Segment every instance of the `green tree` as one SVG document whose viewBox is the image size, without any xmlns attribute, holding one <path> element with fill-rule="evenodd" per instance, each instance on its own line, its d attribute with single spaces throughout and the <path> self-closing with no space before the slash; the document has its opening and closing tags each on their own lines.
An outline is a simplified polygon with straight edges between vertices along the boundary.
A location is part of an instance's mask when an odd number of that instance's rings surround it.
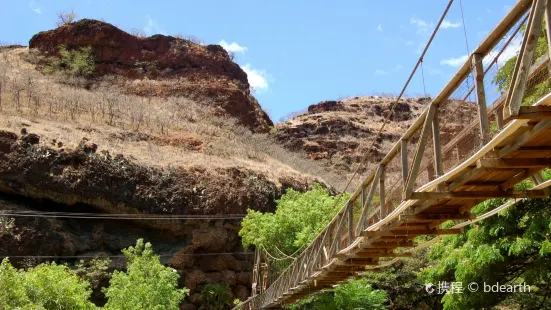
<svg viewBox="0 0 551 310">
<path fill-rule="evenodd" d="M 311 297 L 305 299 L 289 307 L 291 310 L 334 310 L 362 308 L 368 310 L 373 309 L 385 309 L 384 305 L 387 300 L 385 292 L 380 290 L 374 290 L 366 279 L 360 279 L 356 280 L 352 280 L 345 284 L 341 284 L 331 292 L 325 292 L 319 293 Z"/>
<path fill-rule="evenodd" d="M 232 293 L 228 284 L 226 283 L 221 283 L 217 284 L 206 284 L 202 289 L 200 294 L 201 298 L 201 302 L 203 306 L 210 310 L 220 310 L 224 309 L 231 304 Z"/>
<path fill-rule="evenodd" d="M 178 310 L 179 304 L 189 292 L 189 289 L 177 289 L 179 275 L 171 268 L 163 266 L 160 262 L 159 256 L 155 255 L 153 251 L 150 243 L 144 244 L 143 239 L 138 239 L 135 247 L 130 247 L 122 251 L 128 261 L 127 272 L 115 271 L 112 276 L 109 287 L 104 290 L 105 294 L 108 299 L 105 309 L 127 310 L 148 310 L 152 309 L 157 310 Z"/>
<path fill-rule="evenodd" d="M 96 307 L 88 300 L 91 294 L 91 290 L 88 282 L 80 278 L 66 266 L 62 265 L 58 265 L 54 262 L 41 264 L 35 267 L 30 268 L 26 271 L 22 270 L 18 270 L 11 265 L 8 259 L 4 259 L 0 266 L 0 309 L 43 309 L 47 310 L 80 309 L 95 309 Z"/>
<path fill-rule="evenodd" d="M 92 54 L 92 48 L 89 46 L 81 48 L 77 50 L 69 50 L 66 45 L 59 45 L 59 53 L 61 57 L 59 63 L 61 67 L 66 69 L 69 74 L 75 77 L 88 77 L 92 75 L 95 69 L 95 62 L 94 58 Z"/>
<path fill-rule="evenodd" d="M 283 252 L 285 254 L 290 255 L 313 240 L 338 211 L 349 196 L 347 193 L 345 197 L 331 196 L 327 189 L 315 183 L 313 189 L 303 193 L 290 189 L 276 202 L 277 206 L 275 213 L 266 213 L 250 210 L 242 222 L 242 228 L 239 233 L 242 238 L 243 248 L 248 248 L 252 245 L 264 248 L 273 253 Z M 337 198 L 341 203 L 336 204 Z"/>
<path fill-rule="evenodd" d="M 522 304 L 529 308 L 549 307 L 551 296 L 551 211 L 548 199 L 531 199 L 522 201 L 499 214 L 480 222 L 476 226 L 467 228 L 466 234 L 445 237 L 442 242 L 436 243 L 428 253 L 433 265 L 422 272 L 422 277 L 427 282 L 436 283 L 440 281 L 459 282 L 466 288 L 469 282 L 493 284 L 513 284 L 528 283 L 531 287 L 531 293 L 502 293 L 488 294 L 480 290 L 474 294 L 465 290 L 463 294 L 447 294 L 441 298 L 445 309 L 464 309 L 481 308 L 509 304 Z M 478 214 L 484 213 L 501 205 L 504 201 L 500 199 L 493 199 L 479 205 L 472 210 Z"/>
</svg>

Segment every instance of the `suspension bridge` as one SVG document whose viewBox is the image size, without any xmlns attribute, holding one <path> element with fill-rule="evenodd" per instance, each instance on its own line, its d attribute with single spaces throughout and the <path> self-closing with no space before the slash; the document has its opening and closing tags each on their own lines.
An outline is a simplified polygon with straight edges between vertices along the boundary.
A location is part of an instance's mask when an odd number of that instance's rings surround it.
<svg viewBox="0 0 551 310">
<path fill-rule="evenodd" d="M 467 58 L 457 72 L 437 96 L 432 99 L 423 113 L 393 146 L 383 159 L 368 174 L 323 231 L 276 277 L 270 269 L 269 259 L 258 250 L 255 256 L 252 296 L 235 309 L 256 309 L 275 308 L 290 304 L 315 292 L 328 289 L 364 273 L 391 265 L 402 257 L 410 256 L 413 251 L 429 246 L 442 235 L 461 233 L 463 227 L 493 215 L 523 199 L 549 197 L 550 180 L 545 182 L 540 172 L 551 165 L 551 93 L 531 101 L 541 82 L 549 80 L 549 55 L 534 58 L 537 44 L 544 31 L 550 39 L 551 5 L 547 0 L 520 0 Z M 521 42 L 511 81 L 507 90 L 488 107 L 487 99 L 493 75 L 503 63 L 499 59 L 517 39 Z M 472 207 L 490 198 L 510 198 L 504 205 L 478 217 L 470 211 Z M 424 56 L 453 1 L 447 7 L 400 95 L 387 115 L 388 120 L 416 71 L 422 65 Z M 472 112 L 459 132 L 450 124 L 452 119 L 463 118 L 457 104 Z M 533 188 L 526 190 L 514 186 L 527 179 L 531 179 Z M 420 244 L 413 242 L 417 236 L 435 236 L 431 241 Z M 441 224 L 452 219 L 457 225 L 447 229 L 441 228 Z"/>
</svg>

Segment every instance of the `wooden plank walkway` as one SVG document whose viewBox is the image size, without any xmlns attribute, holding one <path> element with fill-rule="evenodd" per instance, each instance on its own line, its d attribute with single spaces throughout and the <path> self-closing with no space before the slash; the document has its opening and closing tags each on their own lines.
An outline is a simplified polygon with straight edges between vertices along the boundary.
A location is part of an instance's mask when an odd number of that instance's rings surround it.
<svg viewBox="0 0 551 310">
<path fill-rule="evenodd" d="M 406 249 L 416 247 L 414 240 L 416 236 L 457 234 L 461 232 L 462 224 L 450 229 L 441 229 L 439 225 L 448 220 L 468 222 L 476 217 L 470 211 L 472 207 L 489 198 L 548 198 L 550 182 L 543 182 L 540 172 L 551 165 L 551 93 L 531 106 L 520 106 L 529 81 L 548 67 L 548 57 L 534 63 L 532 58 L 535 45 L 534 34 L 540 34 L 543 15 L 551 21 L 551 10 L 544 10 L 548 0 L 520 0 L 473 53 L 452 79 L 434 99 L 423 113 L 392 148 L 375 170 L 365 178 L 361 185 L 327 226 L 274 283 L 262 283 L 260 267 L 260 256 L 255 268 L 254 288 L 260 287 L 259 293 L 235 308 L 238 309 L 264 309 L 289 304 L 318 291 L 326 289 L 354 277 L 379 264 L 382 258 L 403 257 L 411 255 Z M 482 60 L 503 37 L 527 13 L 528 22 L 512 82 L 513 87 L 487 111 L 484 90 L 484 74 Z M 472 71 L 476 81 L 473 89 L 477 95 L 478 119 L 445 145 L 440 145 L 440 132 L 444 125 L 440 123 L 438 115 L 447 114 L 445 102 Z M 471 141 L 474 146 L 465 157 L 450 167 L 446 154 L 455 147 L 473 138 L 473 132 L 477 132 L 480 141 Z M 401 170 L 400 199 L 396 202 L 394 193 L 385 186 L 386 171 L 392 167 L 396 173 L 396 165 Z M 517 190 L 514 185 L 531 178 L 536 186 L 530 190 Z M 494 134 L 490 133 L 489 122 L 492 117 L 499 123 L 500 131 Z M 420 171 L 432 168 L 428 178 L 420 177 Z M 377 203 L 373 202 L 376 195 L 379 199 Z"/>
</svg>

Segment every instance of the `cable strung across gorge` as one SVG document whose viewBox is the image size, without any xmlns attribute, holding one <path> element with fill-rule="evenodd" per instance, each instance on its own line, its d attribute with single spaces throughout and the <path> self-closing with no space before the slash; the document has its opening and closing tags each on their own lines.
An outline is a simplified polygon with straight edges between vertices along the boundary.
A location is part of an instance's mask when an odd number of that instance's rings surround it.
<svg viewBox="0 0 551 310">
<path fill-rule="evenodd" d="M 6 210 L 0 210 L 0 216 L 17 217 L 29 217 L 52 218 L 84 219 L 102 219 L 125 220 L 210 220 L 231 219 L 238 220 L 242 219 L 247 215 L 243 214 L 231 214 L 209 215 L 182 215 L 160 214 L 119 214 L 97 213 L 77 213 L 63 212 L 41 211 L 28 211 Z"/>
<path fill-rule="evenodd" d="M 13 255 L 0 256 L 0 258 L 28 258 L 51 259 L 68 259 L 91 258 L 125 258 L 125 256 L 121 254 L 122 255 L 64 255 L 57 256 L 55 255 Z M 199 253 L 177 254 L 172 254 L 174 255 L 167 254 L 155 255 L 161 257 L 176 257 L 199 256 L 207 256 L 230 255 L 253 255 L 255 252 L 225 252 L 221 253 Z"/>
</svg>

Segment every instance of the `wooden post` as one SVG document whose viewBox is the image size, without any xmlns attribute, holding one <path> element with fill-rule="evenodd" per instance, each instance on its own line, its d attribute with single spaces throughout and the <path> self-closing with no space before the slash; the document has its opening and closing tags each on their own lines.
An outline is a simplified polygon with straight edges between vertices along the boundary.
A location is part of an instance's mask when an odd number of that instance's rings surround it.
<svg viewBox="0 0 551 310">
<path fill-rule="evenodd" d="M 376 172 L 375 176 L 371 182 L 371 186 L 366 200 L 364 205 L 362 205 L 362 213 L 358 222 L 358 224 L 356 228 L 356 233 L 358 236 L 362 230 L 363 232 L 365 222 L 367 217 L 369 213 L 369 208 L 374 197 L 376 188 L 377 188 L 377 184 L 382 173 L 381 165 L 379 165 Z"/>
<path fill-rule="evenodd" d="M 408 152 L 407 147 L 408 141 L 401 138 L 400 143 L 401 156 L 402 164 L 402 177 L 403 179 L 402 182 L 404 188 L 406 185 L 408 174 Z"/>
<path fill-rule="evenodd" d="M 532 6 L 521 48 L 516 62 L 512 77 L 510 86 L 505 105 L 504 114 L 504 118 L 507 119 L 512 115 L 518 115 L 525 91 L 529 70 L 541 30 L 541 23 L 545 7 L 545 2 L 548 0 L 535 0 Z"/>
<path fill-rule="evenodd" d="M 442 150 L 441 150 L 440 127 L 438 112 L 438 109 L 434 115 L 432 123 L 433 140 L 434 154 L 434 160 L 435 178 L 436 178 L 444 174 L 443 171 Z"/>
<path fill-rule="evenodd" d="M 551 2 L 550 4 L 548 0 L 545 11 L 545 14 L 546 30 L 548 47 L 549 59 L 550 60 L 548 64 L 549 75 L 551 78 Z"/>
<path fill-rule="evenodd" d="M 352 204 L 349 204 L 348 210 L 347 215 L 348 213 L 348 245 L 350 245 L 353 241 L 355 239 L 353 225 L 354 224 L 353 217 L 353 211 Z"/>
<path fill-rule="evenodd" d="M 381 219 L 387 216 L 389 214 L 388 213 L 386 209 L 385 190 L 385 166 L 381 165 L 381 171 L 382 169 L 381 175 L 379 179 L 379 189 L 380 207 L 380 211 L 379 209 Z"/>
<path fill-rule="evenodd" d="M 478 110 L 479 123 L 481 138 L 481 142 L 480 146 L 482 146 L 489 142 L 491 139 L 490 131 L 486 101 L 484 85 L 484 73 L 482 61 L 484 57 L 480 54 L 473 54 L 472 61 L 472 66 L 474 71 Z"/>
<path fill-rule="evenodd" d="M 498 106 L 494 112 L 498 127 L 499 131 L 500 130 L 504 127 L 503 110 L 504 110 L 502 105 L 499 108 Z M 550 63 L 551 65 L 551 62 Z"/>
<path fill-rule="evenodd" d="M 411 169 L 409 172 L 407 180 L 406 185 L 403 192 L 403 199 L 406 200 L 410 197 L 417 177 L 426 144 L 428 135 L 432 125 L 432 120 L 434 116 L 436 109 L 436 103 L 432 102 L 429 106 L 429 109 L 426 117 L 424 125 L 422 129 L 421 136 L 418 142 L 417 148 L 412 165 Z"/>
</svg>

